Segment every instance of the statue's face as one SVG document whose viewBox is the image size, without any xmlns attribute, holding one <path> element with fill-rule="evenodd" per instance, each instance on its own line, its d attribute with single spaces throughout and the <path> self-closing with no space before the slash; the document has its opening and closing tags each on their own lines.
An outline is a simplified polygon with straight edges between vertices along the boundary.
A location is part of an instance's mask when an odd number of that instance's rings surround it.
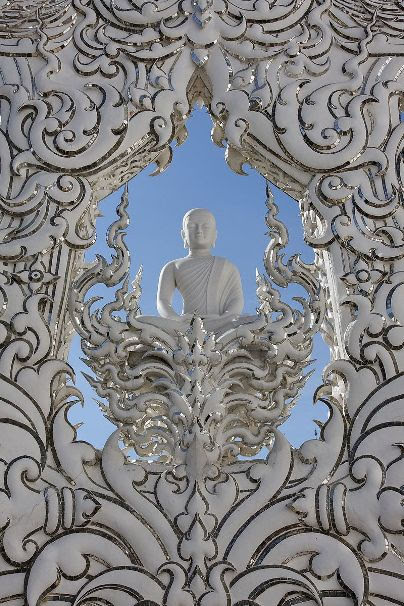
<svg viewBox="0 0 404 606">
<path fill-rule="evenodd" d="M 200 209 L 191 212 L 185 219 L 182 234 L 186 246 L 191 249 L 204 249 L 211 248 L 215 242 L 217 233 L 216 230 L 216 223 L 212 214 L 208 211 Z"/>
</svg>

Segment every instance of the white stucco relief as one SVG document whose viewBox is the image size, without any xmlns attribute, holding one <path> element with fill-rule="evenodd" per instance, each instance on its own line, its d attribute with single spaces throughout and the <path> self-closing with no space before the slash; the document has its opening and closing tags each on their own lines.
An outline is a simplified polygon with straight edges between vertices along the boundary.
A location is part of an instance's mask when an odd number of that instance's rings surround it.
<svg viewBox="0 0 404 606">
<path fill-rule="evenodd" d="M 363 1 L 250 1 L 139 2 L 135 0 L 64 0 L 46 2 L 0 1 L 0 166 L 1 423 L 0 434 L 0 600 L 6 604 L 136 604 L 220 606 L 306 604 L 379 606 L 404 603 L 402 451 L 404 440 L 402 402 L 404 369 L 402 155 L 403 5 L 399 2 Z M 175 334 L 140 317 L 141 271 L 133 287 L 128 284 L 129 261 L 123 233 L 128 220 L 125 192 L 108 239 L 115 253 L 111 263 L 100 257 L 91 267 L 82 267 L 82 253 L 93 243 L 97 201 L 153 161 L 163 171 L 171 159 L 170 143 L 186 138 L 186 120 L 196 100 L 204 101 L 213 117 L 213 142 L 225 146 L 228 165 L 239 173 L 247 162 L 299 201 L 306 239 L 317 251 L 315 267 L 280 256 L 288 238 L 268 191 L 269 242 L 264 257 L 266 275 L 257 275 L 258 310 L 255 322 L 214 332 L 197 316 Z M 329 406 L 330 416 L 319 437 L 293 450 L 280 429 L 302 385 L 314 334 L 320 329 L 330 345 L 333 359 L 315 396 Z M 65 361 L 72 327 L 79 332 L 95 390 L 109 402 L 104 411 L 117 426 L 101 451 L 78 440 L 66 412 L 81 395 L 69 379 L 74 373 Z M 284 303 L 277 289 L 297 280 L 308 293 L 299 312 Z M 111 287 L 111 302 L 91 302 L 90 287 L 98 282 Z M 251 460 L 264 444 L 270 452 L 265 460 Z M 126 446 L 139 453 L 137 463 L 126 459 Z"/>
</svg>

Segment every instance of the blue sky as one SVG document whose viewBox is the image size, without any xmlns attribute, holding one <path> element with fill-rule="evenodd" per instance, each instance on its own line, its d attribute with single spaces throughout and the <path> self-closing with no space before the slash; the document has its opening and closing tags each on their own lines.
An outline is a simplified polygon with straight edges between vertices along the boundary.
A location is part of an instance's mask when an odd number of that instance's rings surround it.
<svg viewBox="0 0 404 606">
<path fill-rule="evenodd" d="M 238 176 L 230 170 L 224 159 L 224 149 L 216 147 L 210 139 L 211 121 L 205 109 L 195 109 L 187 124 L 189 135 L 186 143 L 174 149 L 173 161 L 165 172 L 155 177 L 149 176 L 154 167 L 149 167 L 129 182 L 129 212 L 131 221 L 126 238 L 131 254 L 131 274 L 135 274 L 139 265 L 143 265 L 141 310 L 144 315 L 156 315 L 156 292 L 159 273 L 165 262 L 186 255 L 180 235 L 182 218 L 186 211 L 195 207 L 208 207 L 216 217 L 218 233 L 214 254 L 228 258 L 240 269 L 245 301 L 244 313 L 254 313 L 257 305 L 255 278 L 256 267 L 263 272 L 262 259 L 268 240 L 264 220 L 266 209 L 265 179 L 254 170 L 247 168 L 248 176 Z M 307 439 L 313 438 L 315 429 L 313 418 L 324 419 L 325 408 L 320 404 L 313 408 L 312 397 L 315 389 L 321 382 L 321 373 L 329 358 L 328 348 L 317 335 L 313 356 L 317 361 L 312 365 L 315 369 L 289 419 L 281 428 L 294 446 L 298 446 Z M 81 360 L 80 342 L 76 335 L 73 341 L 69 361 L 77 373 L 77 385 L 83 393 L 85 401 L 84 409 L 77 403 L 69 413 L 73 423 L 85 422 L 79 430 L 79 437 L 101 448 L 113 427 L 103 416 L 94 400 L 96 395 L 81 373 L 89 370 Z M 290 241 L 287 254 L 300 253 L 305 261 L 312 261 L 312 251 L 304 242 L 298 204 L 284 193 L 273 187 L 280 218 L 288 226 Z M 97 220 L 97 243 L 87 252 L 86 259 L 93 259 L 96 252 L 110 258 L 105 239 L 106 230 L 116 217 L 115 211 L 122 189 L 104 199 L 99 206 L 103 216 Z M 303 293 L 296 287 L 281 295 L 289 303 L 292 296 Z M 180 297 L 175 301 L 180 311 Z"/>
</svg>

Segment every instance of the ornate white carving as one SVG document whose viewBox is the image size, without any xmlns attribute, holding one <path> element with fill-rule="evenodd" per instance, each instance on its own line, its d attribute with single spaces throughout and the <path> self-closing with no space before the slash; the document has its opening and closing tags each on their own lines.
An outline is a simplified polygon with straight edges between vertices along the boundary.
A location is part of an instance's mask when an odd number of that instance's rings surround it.
<svg viewBox="0 0 404 606">
<path fill-rule="evenodd" d="M 279 294 L 264 277 L 257 274 L 258 294 L 260 303 L 259 315 L 225 321 L 220 317 L 219 331 L 211 332 L 205 330 L 203 320 L 195 316 L 188 324 L 184 322 L 144 317 L 139 315 L 140 273 L 133 284 L 134 290 L 128 294 L 128 278 L 129 256 L 121 230 L 127 223 L 128 194 L 125 189 L 118 211 L 119 219 L 109 228 L 108 241 L 116 251 L 110 264 L 101 256 L 79 278 L 71 290 L 70 307 L 77 331 L 82 335 L 87 363 L 98 379 L 87 377 L 100 396 L 109 400 L 106 416 L 121 427 L 126 446 L 133 446 L 138 455 L 163 457 L 168 462 L 193 468 L 187 473 L 199 477 L 206 465 L 217 465 L 223 460 L 232 461 L 237 454 L 253 455 L 272 439 L 272 429 L 287 418 L 299 389 L 305 382 L 304 370 L 312 348 L 312 337 L 322 322 L 325 306 L 321 290 L 312 271 L 316 269 L 295 258 L 285 267 L 278 255 L 287 242 L 286 229 L 276 218 L 277 210 L 269 191 L 267 224 L 273 237 L 265 255 L 266 268 L 276 280 L 284 285 L 296 280 L 307 287 L 311 296 L 310 304 L 302 299 L 303 313 L 280 301 Z M 94 311 L 95 298 L 84 301 L 85 293 L 97 283 L 117 285 L 119 281 L 125 282 L 117 292 L 116 300 Z M 118 311 L 126 311 L 126 321 L 116 315 Z"/>
<path fill-rule="evenodd" d="M 378 606 L 403 603 L 403 363 L 404 325 L 402 295 L 404 249 L 402 195 L 403 5 L 399 2 L 339 0 L 143 2 L 136 0 L 60 0 L 53 2 L 11 0 L 0 4 L 1 105 L 0 256 L 4 263 L 0 275 L 0 424 L 0 602 L 38 606 L 44 602 L 221 606 L 310 603 Z M 140 273 L 132 291 L 127 288 L 128 256 L 121 234 L 127 220 L 124 200 L 108 238 L 117 255 L 110 264 L 101 258 L 80 273 L 82 250 L 93 243 L 97 200 L 155 160 L 160 172 L 171 160 L 170 143 L 186 137 L 185 121 L 196 100 L 205 102 L 213 118 L 213 142 L 226 146 L 226 162 L 240 174 L 246 161 L 299 200 L 306 238 L 316 249 L 316 265 L 309 268 L 293 257 L 286 265 L 279 253 L 288 236 L 270 199 L 267 221 L 271 238 L 265 257 L 266 276 L 257 276 L 259 305 L 256 323 L 211 335 L 196 318 L 189 332 L 176 335 L 139 320 Z M 332 348 L 333 359 L 315 396 L 329 407 L 330 415 L 319 436 L 294 451 L 278 428 L 302 382 L 314 331 L 320 328 Z M 118 425 L 101 452 L 78 440 L 66 412 L 81 396 L 68 379 L 74 374 L 65 361 L 72 321 L 81 335 L 97 392 L 109 399 L 105 411 Z M 283 303 L 272 282 L 282 287 L 297 279 L 309 294 L 300 314 Z M 93 312 L 85 293 L 99 282 L 117 289 L 116 300 Z M 127 460 L 125 443 L 144 455 L 137 461 Z M 269 448 L 266 460 L 249 458 L 264 444 Z"/>
</svg>

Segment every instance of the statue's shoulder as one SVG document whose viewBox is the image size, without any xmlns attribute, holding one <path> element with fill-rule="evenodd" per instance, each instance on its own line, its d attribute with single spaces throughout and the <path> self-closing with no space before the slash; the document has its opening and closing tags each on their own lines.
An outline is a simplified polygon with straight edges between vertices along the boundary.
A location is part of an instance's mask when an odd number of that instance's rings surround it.
<svg viewBox="0 0 404 606">
<path fill-rule="evenodd" d="M 175 272 L 175 270 L 180 269 L 188 260 L 187 256 L 183 258 L 180 258 L 172 260 L 167 263 L 164 266 L 161 271 L 167 273 L 171 272 Z"/>
<path fill-rule="evenodd" d="M 162 271 L 169 269 L 174 266 L 175 266 L 176 260 L 173 260 L 168 262 L 162 267 Z"/>
<path fill-rule="evenodd" d="M 233 270 L 238 272 L 238 270 L 236 266 L 228 259 L 223 257 L 217 256 L 215 256 L 215 258 L 219 264 L 223 266 L 223 268 L 229 271 Z"/>
<path fill-rule="evenodd" d="M 172 261 L 173 266 L 178 269 L 185 264 L 190 263 L 191 260 L 187 256 L 185 257 L 179 258 Z"/>
<path fill-rule="evenodd" d="M 177 260 L 172 260 L 165 264 L 162 268 L 160 273 L 160 277 L 162 278 L 166 278 L 170 276 L 175 274 Z"/>
</svg>

